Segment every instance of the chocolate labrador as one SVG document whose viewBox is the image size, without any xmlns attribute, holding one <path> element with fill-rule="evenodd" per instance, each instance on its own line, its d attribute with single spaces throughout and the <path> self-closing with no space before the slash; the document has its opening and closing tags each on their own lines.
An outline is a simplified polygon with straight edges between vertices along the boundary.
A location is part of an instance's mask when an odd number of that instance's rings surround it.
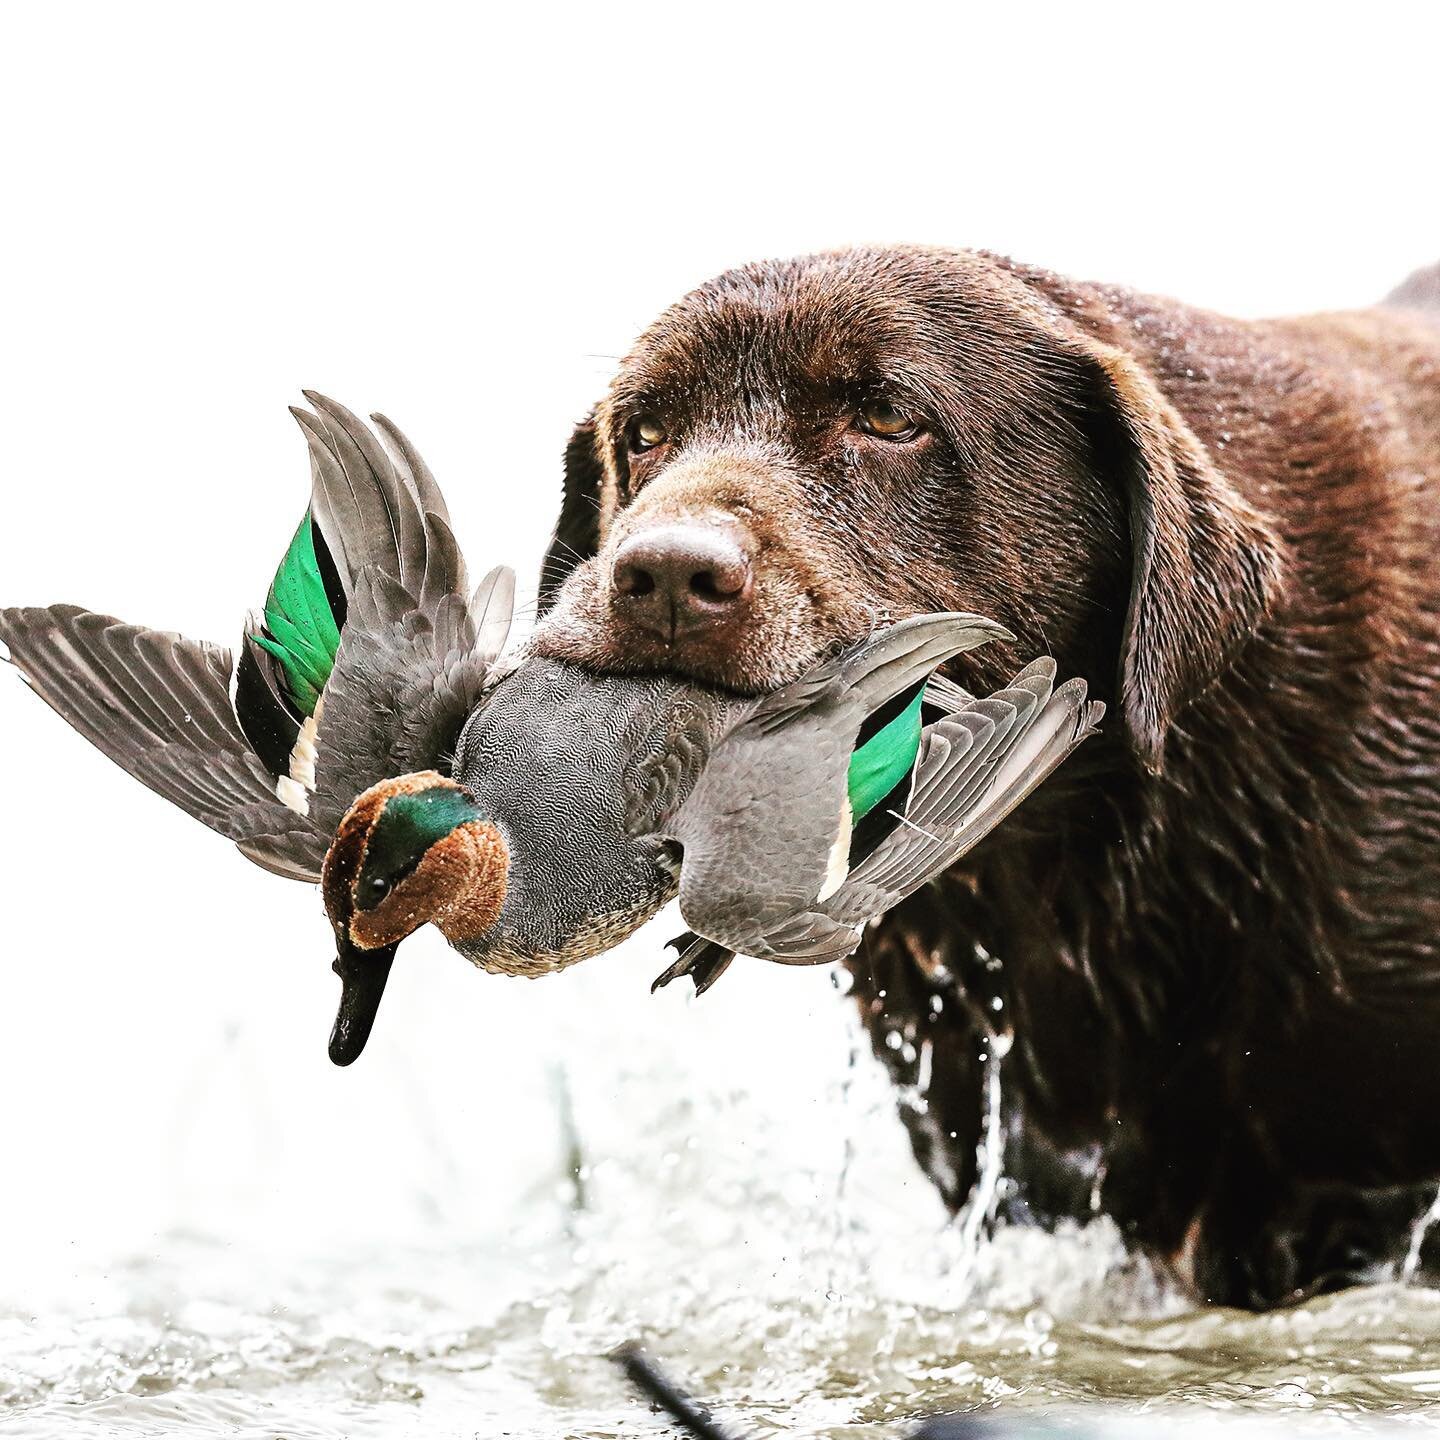
<svg viewBox="0 0 1440 1440">
<path fill-rule="evenodd" d="M 1010 1043 L 1003 1070 L 1006 1211 L 1044 1223 L 1103 1212 L 1201 1297 L 1255 1308 L 1388 1272 L 1405 1258 L 1440 1177 L 1440 449 L 1440 289 L 1435 271 L 1415 278 L 1377 309 L 1243 322 L 1109 286 L 1077 283 L 985 253 L 885 247 L 742 267 L 699 287 L 647 329 L 567 451 L 563 508 L 543 579 L 539 651 L 606 671 L 659 668 L 747 692 L 780 686 L 881 619 L 942 608 L 981 611 L 1018 637 L 962 658 L 954 677 L 984 691 L 1042 651 L 1111 705 L 1107 728 L 946 879 L 874 927 L 850 967 L 878 1053 L 901 1082 L 926 1078 L 925 1099 L 904 1109 L 918 1158 L 953 1207 L 970 1195 L 984 1116 L 984 1056 Z"/>
</svg>

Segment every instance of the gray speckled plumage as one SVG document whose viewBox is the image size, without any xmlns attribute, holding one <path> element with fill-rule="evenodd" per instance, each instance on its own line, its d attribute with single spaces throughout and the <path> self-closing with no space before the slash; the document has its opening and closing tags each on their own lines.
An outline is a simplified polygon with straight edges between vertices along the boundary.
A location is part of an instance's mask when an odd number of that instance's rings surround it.
<svg viewBox="0 0 1440 1440">
<path fill-rule="evenodd" d="M 564 662 L 532 658 L 501 683 L 469 721 L 460 739 L 453 772 L 507 838 L 512 864 L 500 922 L 484 940 L 461 948 L 488 969 L 520 974 L 548 973 L 612 946 L 656 912 L 676 891 L 676 865 L 659 831 L 700 776 L 712 743 L 755 704 L 668 677 L 596 676 Z"/>
</svg>

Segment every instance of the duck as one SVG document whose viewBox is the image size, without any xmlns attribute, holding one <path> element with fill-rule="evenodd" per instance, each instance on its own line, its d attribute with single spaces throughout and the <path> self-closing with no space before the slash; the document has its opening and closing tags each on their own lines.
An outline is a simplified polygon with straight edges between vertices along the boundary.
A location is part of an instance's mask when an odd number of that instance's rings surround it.
<svg viewBox="0 0 1440 1440">
<path fill-rule="evenodd" d="M 833 665 L 770 697 L 741 696 L 661 674 L 600 674 L 549 656 L 524 657 L 490 689 L 459 735 L 450 772 L 480 816 L 498 824 L 505 848 L 493 861 L 506 872 L 504 897 L 485 931 L 451 937 L 452 943 L 483 969 L 526 976 L 551 973 L 617 944 L 679 892 L 682 905 L 720 935 L 732 934 L 725 907 L 770 903 L 773 876 L 789 875 L 797 902 L 810 898 L 805 867 L 786 851 L 793 806 L 815 804 L 811 786 L 839 762 L 850 778 L 825 827 L 832 868 L 851 853 L 871 811 L 910 773 L 918 740 L 919 691 L 949 656 L 1009 632 L 980 616 L 947 613 L 884 626 Z M 326 897 L 333 916 L 348 916 L 353 938 L 372 945 L 381 940 L 367 913 L 415 863 L 414 851 L 374 830 L 338 835 L 331 854 L 346 887 Z M 705 815 L 723 846 L 724 817 L 745 784 L 737 773 L 734 793 L 708 779 L 711 766 L 746 748 L 757 733 L 775 771 L 767 794 L 746 797 L 766 819 L 748 829 L 717 865 L 706 848 Z M 383 902 L 398 927 L 428 913 L 433 904 Z M 695 873 L 713 893 L 697 903 Z M 453 814 L 448 801 L 436 811 L 437 823 Z M 769 870 L 757 871 L 761 857 L 773 857 Z"/>
<path fill-rule="evenodd" d="M 984 617 L 949 612 L 884 625 L 843 656 L 769 697 L 739 696 L 664 675 L 599 674 L 548 656 L 521 658 L 490 687 L 461 730 L 449 769 L 387 779 L 359 798 L 341 823 L 326 858 L 321 888 L 341 946 L 340 971 L 355 998 L 345 1017 L 373 1017 L 396 945 L 427 922 L 436 924 L 460 953 L 488 972 L 534 977 L 553 973 L 617 945 L 679 893 L 682 915 L 708 937 L 771 958 L 801 959 L 802 951 L 777 932 L 815 901 L 846 904 L 845 878 L 893 829 L 917 767 L 924 693 L 947 694 L 936 672 L 945 659 L 1009 633 Z M 1027 715 L 1008 732 L 984 731 L 985 758 L 1008 754 L 1026 728 Z M 1016 697 L 1031 703 L 1043 684 L 1026 676 Z M 984 789 L 985 760 L 977 754 L 966 774 Z M 844 951 L 833 945 L 803 953 L 816 964 Z M 346 1054 L 360 1043 L 344 1018 Z M 939 756 L 940 733 L 934 733 L 926 755 Z M 995 699 L 983 713 L 997 714 L 1006 701 Z"/>
<path fill-rule="evenodd" d="M 1009 634 L 992 620 L 958 611 L 887 623 L 794 683 L 766 696 L 737 696 L 663 674 L 599 675 L 548 657 L 504 656 L 514 610 L 514 572 L 497 566 L 468 594 L 465 564 L 436 480 L 404 433 L 378 413 L 369 427 L 328 396 L 304 391 L 311 410 L 294 409 L 311 462 L 311 501 L 259 609 L 250 613 L 237 653 L 71 606 L 0 610 L 0 641 L 37 695 L 127 772 L 233 842 L 250 861 L 284 877 L 319 884 L 334 937 L 341 995 L 328 1046 L 333 1063 L 350 1065 L 367 1046 L 400 943 L 429 923 L 479 969 L 528 977 L 554 973 L 617 944 L 677 895 L 689 932 L 660 984 L 689 973 L 702 993 L 739 952 L 796 964 L 842 958 L 871 919 L 970 848 L 1092 731 L 1101 711 L 1076 680 L 1053 691 L 1054 661 L 1037 661 L 999 694 L 979 701 L 937 673 L 950 657 Z"/>
</svg>

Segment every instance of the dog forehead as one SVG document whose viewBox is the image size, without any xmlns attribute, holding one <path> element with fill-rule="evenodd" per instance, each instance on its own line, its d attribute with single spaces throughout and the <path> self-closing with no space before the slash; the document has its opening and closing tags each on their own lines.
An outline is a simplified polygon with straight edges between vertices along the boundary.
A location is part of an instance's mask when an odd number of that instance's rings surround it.
<svg viewBox="0 0 1440 1440">
<path fill-rule="evenodd" d="M 732 399 L 795 389 L 910 381 L 926 389 L 941 365 L 951 376 L 970 352 L 981 366 L 992 362 L 995 347 L 1021 328 L 1023 306 L 1015 304 L 1015 282 L 987 257 L 964 251 L 861 249 L 751 264 L 716 276 L 672 305 L 644 332 L 621 367 L 611 391 L 611 404 L 620 411 L 667 400 Z"/>
</svg>

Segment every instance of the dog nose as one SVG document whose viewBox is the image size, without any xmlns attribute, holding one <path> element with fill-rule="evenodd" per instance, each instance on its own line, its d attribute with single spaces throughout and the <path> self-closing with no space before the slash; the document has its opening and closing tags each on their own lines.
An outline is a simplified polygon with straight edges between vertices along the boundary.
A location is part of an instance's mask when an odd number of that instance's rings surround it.
<svg viewBox="0 0 1440 1440">
<path fill-rule="evenodd" d="M 616 550 L 612 582 L 618 598 L 635 622 L 670 641 L 685 633 L 722 625 L 736 614 L 753 587 L 753 571 L 750 557 L 737 535 L 717 525 L 689 523 L 649 527 L 625 539 Z"/>
</svg>

